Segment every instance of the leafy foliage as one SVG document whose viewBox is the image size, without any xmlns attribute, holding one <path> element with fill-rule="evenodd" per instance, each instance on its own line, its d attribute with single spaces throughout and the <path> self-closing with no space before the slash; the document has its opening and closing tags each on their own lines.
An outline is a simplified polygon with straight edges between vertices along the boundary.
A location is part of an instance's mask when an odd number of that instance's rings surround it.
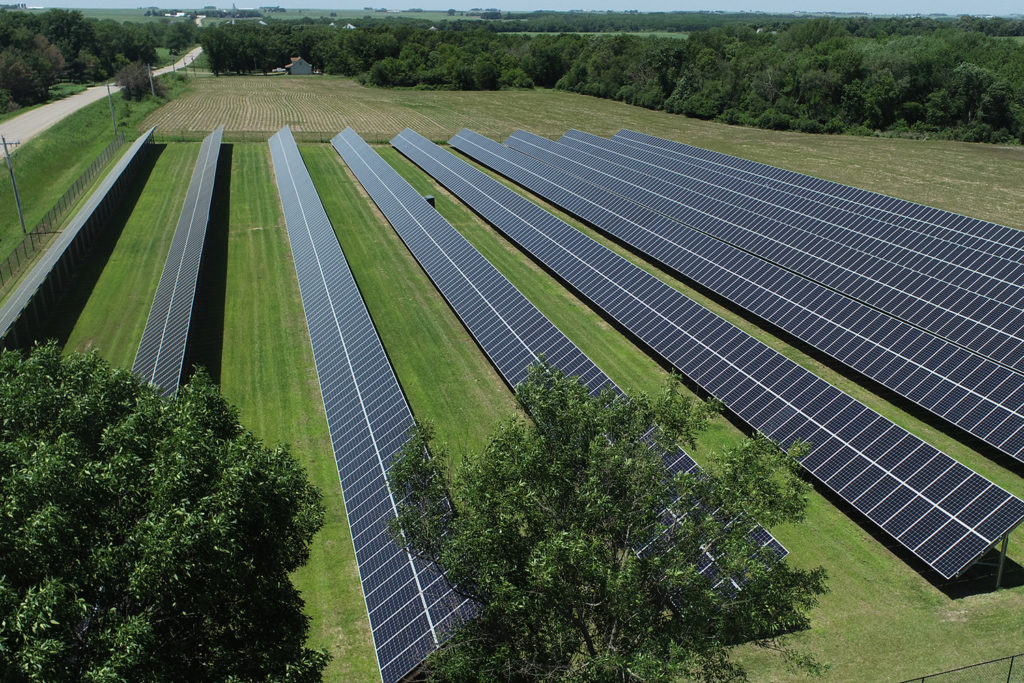
<svg viewBox="0 0 1024 683">
<path fill-rule="evenodd" d="M 198 29 L 192 21 L 138 24 L 85 18 L 81 12 L 55 9 L 39 13 L 0 11 L 0 107 L 13 108 L 45 101 L 50 88 L 59 77 L 82 83 L 110 78 L 124 67 L 134 62 L 153 64 L 157 60 L 156 45 L 166 45 L 173 54 L 198 41 Z"/>
<path fill-rule="evenodd" d="M 6 681 L 125 680 L 175 681 L 180 680 L 318 680 L 328 655 L 304 648 L 308 623 L 288 574 L 307 561 L 310 541 L 324 521 L 320 494 L 285 448 L 268 448 L 238 424 L 237 416 L 206 377 L 199 373 L 169 402 L 124 370 L 113 370 L 94 354 L 64 356 L 52 343 L 24 358 L 12 351 L 0 356 L 0 636 L 0 678 Z"/>
<path fill-rule="evenodd" d="M 165 96 L 167 92 L 167 86 L 158 79 L 152 78 L 149 67 L 141 62 L 135 62 L 122 68 L 116 75 L 115 80 L 122 88 L 123 98 L 130 100 L 140 100 L 149 94 L 161 97 Z"/>
<path fill-rule="evenodd" d="M 693 438 L 706 422 L 714 406 L 693 405 L 671 390 L 655 401 L 642 395 L 627 399 L 609 391 L 594 397 L 576 380 L 545 366 L 536 366 L 515 396 L 533 422 L 512 419 L 499 426 L 484 453 L 465 459 L 450 479 L 440 457 L 427 457 L 431 428 L 420 426 L 391 475 L 391 485 L 401 503 L 392 529 L 400 543 L 443 569 L 455 590 L 473 601 L 477 616 L 460 626 L 429 660 L 428 673 L 437 680 L 516 679 L 550 677 L 577 680 L 676 680 L 679 676 L 719 681 L 743 673 L 728 658 L 729 645 L 757 638 L 789 651 L 780 634 L 808 626 L 808 611 L 824 589 L 824 570 L 803 571 L 770 560 L 747 535 L 758 517 L 770 523 L 793 522 L 802 516 L 807 487 L 796 475 L 798 450 L 787 455 L 762 437 L 749 441 L 702 475 L 669 476 L 662 458 L 678 437 Z M 743 583 L 742 591 L 718 590 L 698 570 L 709 547 L 715 555 L 720 577 L 735 577 Z M 650 445 L 651 426 L 662 445 Z"/>
</svg>

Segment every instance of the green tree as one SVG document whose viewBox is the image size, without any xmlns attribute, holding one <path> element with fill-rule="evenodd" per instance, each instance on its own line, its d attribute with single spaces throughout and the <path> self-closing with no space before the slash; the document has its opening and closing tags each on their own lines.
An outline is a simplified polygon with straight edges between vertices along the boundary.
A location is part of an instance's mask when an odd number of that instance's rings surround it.
<svg viewBox="0 0 1024 683">
<path fill-rule="evenodd" d="M 115 82 L 122 87 L 122 96 L 128 100 L 142 100 L 146 95 L 154 94 L 161 97 L 165 95 L 167 91 L 166 85 L 159 79 L 151 77 L 149 66 L 137 61 L 120 69 L 115 77 Z"/>
<path fill-rule="evenodd" d="M 473 601 L 476 616 L 460 626 L 428 660 L 428 675 L 439 680 L 554 678 L 580 680 L 675 680 L 681 677 L 718 680 L 742 673 L 728 658 L 728 646 L 752 638 L 794 654 L 779 634 L 808 626 L 808 610 L 824 590 L 824 572 L 797 570 L 759 550 L 748 534 L 757 520 L 769 525 L 797 520 L 803 514 L 807 485 L 798 478 L 796 459 L 759 437 L 722 456 L 719 463 L 699 476 L 670 476 L 662 458 L 677 440 L 690 443 L 708 421 L 708 409 L 671 390 L 655 401 L 642 395 L 628 399 L 608 391 L 594 398 L 581 383 L 545 366 L 536 366 L 515 395 L 532 422 L 512 418 L 499 427 L 483 454 L 465 457 L 449 478 L 440 452 L 428 457 L 431 429 L 420 426 L 391 475 L 391 487 L 400 503 L 393 530 L 398 541 L 442 568 L 456 591 Z M 698 573 L 708 547 L 717 557 L 718 577 L 738 577 L 743 590 L 715 590 L 712 580 Z"/>
<path fill-rule="evenodd" d="M 197 374 L 173 400 L 164 400 L 127 371 L 112 369 L 94 354 L 63 355 L 55 344 L 36 349 L 28 358 L 6 351 L 0 358 L 0 678 L 7 681 L 271 681 L 318 681 L 328 655 L 305 648 L 308 620 L 288 575 L 306 562 L 312 537 L 324 522 L 320 494 L 284 447 L 269 448 L 239 425 L 236 414 L 205 375 Z"/>
</svg>

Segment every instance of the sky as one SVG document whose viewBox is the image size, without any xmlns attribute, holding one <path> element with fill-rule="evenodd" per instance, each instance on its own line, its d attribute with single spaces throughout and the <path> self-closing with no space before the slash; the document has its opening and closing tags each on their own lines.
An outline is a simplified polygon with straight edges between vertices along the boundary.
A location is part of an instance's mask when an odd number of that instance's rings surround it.
<svg viewBox="0 0 1024 683">
<path fill-rule="evenodd" d="M 688 0 L 686 4 L 674 5 L 657 0 L 485 0 L 480 0 L 482 4 L 460 5 L 456 4 L 434 7 L 422 0 L 402 0 L 403 4 L 393 4 L 396 0 L 367 0 L 364 4 L 340 9 L 360 9 L 364 6 L 386 7 L 396 9 L 419 7 L 426 9 L 446 9 L 450 6 L 462 11 L 477 6 L 486 7 L 495 6 L 504 11 L 528 11 L 541 9 L 560 10 L 589 10 L 690 11 L 715 10 L 731 12 L 744 11 L 781 13 L 798 12 L 851 12 L 885 14 L 929 14 L 1018 15 L 1024 15 L 1024 0 L 980 0 L 968 2 L 964 0 L 713 0 Z M 110 0 L 104 3 L 93 0 L 25 0 L 29 6 L 92 8 L 132 8 L 151 5 L 181 9 L 191 9 L 209 4 L 229 9 L 231 3 L 224 0 L 185 0 L 178 6 L 172 0 Z M 278 5 L 288 8 L 320 8 L 339 9 L 339 0 L 301 0 L 289 2 L 285 0 L 235 0 L 239 7 Z"/>
</svg>

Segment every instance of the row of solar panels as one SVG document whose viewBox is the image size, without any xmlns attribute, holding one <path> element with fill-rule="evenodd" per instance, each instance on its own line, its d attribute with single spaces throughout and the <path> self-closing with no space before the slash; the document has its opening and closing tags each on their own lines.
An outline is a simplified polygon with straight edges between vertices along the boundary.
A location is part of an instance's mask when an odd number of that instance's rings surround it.
<svg viewBox="0 0 1024 683">
<path fill-rule="evenodd" d="M 359 572 L 382 680 L 397 681 L 421 663 L 458 616 L 467 616 L 468 604 L 451 590 L 440 573 L 400 548 L 393 540 L 387 527 L 397 510 L 385 477 L 394 459 L 401 453 L 413 424 L 413 416 L 367 310 L 347 262 L 288 127 L 269 139 L 273 164 L 284 213 L 333 448 L 341 482 Z"/>
<path fill-rule="evenodd" d="M 156 386 L 165 397 L 176 393 L 183 375 L 185 355 L 190 333 L 192 313 L 196 297 L 200 269 L 205 243 L 223 131 L 222 125 L 204 138 L 168 254 L 133 364 L 133 372 L 147 382 Z"/>
<path fill-rule="evenodd" d="M 391 143 L 558 277 L 697 384 L 725 403 L 735 414 L 785 447 L 798 437 L 814 445 L 802 464 L 821 482 L 868 517 L 896 541 L 948 578 L 960 573 L 1024 518 L 1024 503 L 733 326 L 649 274 L 460 159 L 406 129 Z M 492 149 L 474 148 L 474 156 L 501 172 L 511 172 L 495 142 Z M 451 142 L 457 147 L 463 145 L 462 134 Z"/>
<path fill-rule="evenodd" d="M 508 148 L 465 130 L 451 140 L 458 150 L 487 164 L 527 188 L 580 217 L 670 269 L 761 318 L 1012 457 L 1024 461 L 1024 376 L 942 339 L 696 229 L 690 225 L 724 220 L 717 215 L 695 213 L 651 190 L 630 168 L 521 131 L 508 138 Z"/>
<path fill-rule="evenodd" d="M 483 351 L 512 389 L 523 382 L 530 367 L 542 359 L 567 375 L 578 377 L 594 396 L 606 389 L 623 394 L 610 378 L 549 320 L 478 251 L 393 169 L 349 127 L 331 141 L 334 146 Z M 693 561 L 715 586 L 731 592 L 739 588 L 733 577 L 721 576 L 711 554 L 702 553 Z M 751 535 L 755 543 L 766 550 L 766 561 L 774 561 L 785 556 L 786 550 L 766 531 L 758 525 Z M 696 472 L 699 466 L 681 449 L 662 454 L 670 472 Z"/>
<path fill-rule="evenodd" d="M 647 136 L 623 133 L 610 141 L 573 130 L 560 141 L 621 168 L 647 188 L 693 211 L 705 211 L 719 220 L 693 226 L 943 338 L 1019 371 L 1024 370 L 1024 255 L 1015 230 L 990 228 L 988 241 L 955 240 L 956 233 L 928 234 L 936 221 L 956 226 L 956 216 L 942 212 L 915 212 L 904 202 L 902 212 L 919 215 L 916 219 L 866 212 L 858 202 L 840 201 L 822 191 L 842 189 L 834 184 L 820 184 L 816 194 L 768 180 L 775 172 L 762 165 L 742 171 L 724 163 L 730 158 L 686 153 L 685 148 Z M 1007 239 L 998 245 L 998 253 L 990 253 L 999 235 Z M 862 192 L 857 195 L 863 202 L 879 203 Z"/>
</svg>

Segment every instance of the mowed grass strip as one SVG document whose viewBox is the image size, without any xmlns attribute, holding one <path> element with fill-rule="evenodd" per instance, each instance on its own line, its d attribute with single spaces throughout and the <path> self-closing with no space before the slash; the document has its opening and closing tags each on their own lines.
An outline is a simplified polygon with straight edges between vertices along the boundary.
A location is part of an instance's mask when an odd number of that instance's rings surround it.
<svg viewBox="0 0 1024 683">
<path fill-rule="evenodd" d="M 70 319 L 81 305 L 77 320 L 66 339 L 66 348 L 77 350 L 96 350 L 112 364 L 125 368 L 131 368 L 182 208 L 188 185 L 199 150 L 199 144 L 190 143 L 167 146 L 158 145 L 148 153 L 158 155 L 137 195 L 128 190 L 122 203 L 131 209 L 122 226 L 113 221 L 108 226 L 108 233 L 91 255 L 72 291 L 60 306 L 60 314 Z M 106 245 L 114 238 L 117 244 Z"/>
<path fill-rule="evenodd" d="M 511 392 L 398 236 L 330 145 L 303 145 L 301 151 L 354 274 L 375 325 L 416 418 L 435 424 L 439 441 L 450 445 L 452 457 L 481 452 L 498 421 L 516 413 Z"/>
<path fill-rule="evenodd" d="M 1020 210 L 1020 178 L 1024 177 L 1024 147 L 873 137 L 815 135 L 746 128 L 684 117 L 573 93 L 545 89 L 489 92 L 459 92 L 369 88 L 347 78 L 320 76 L 308 78 L 225 76 L 191 81 L 188 92 L 150 115 L 143 125 L 158 125 L 162 134 L 196 137 L 214 120 L 226 123 L 226 139 L 263 139 L 288 123 L 299 139 L 325 142 L 349 124 L 369 142 L 386 142 L 407 126 L 435 141 L 446 141 L 464 126 L 500 141 L 519 127 L 555 139 L 572 127 L 607 137 L 625 127 L 899 197 L 1018 228 L 1024 228 L 1024 215 Z"/>
<path fill-rule="evenodd" d="M 920 572 L 891 550 L 883 536 L 872 536 L 870 523 L 860 526 L 857 512 L 846 513 L 817 492 L 810 497 L 806 524 L 773 530 L 791 552 L 790 561 L 802 567 L 824 566 L 829 572 L 831 590 L 813 614 L 812 630 L 795 635 L 795 641 L 831 666 L 830 680 L 877 680 L 879 676 L 897 679 L 1004 655 L 1024 632 L 1017 616 L 1024 605 L 1024 586 L 952 599 L 930 580 L 936 577 Z M 604 323 L 599 318 L 577 330 L 571 321 L 582 303 L 557 305 L 557 300 L 569 298 L 564 289 L 515 248 L 496 234 L 396 151 L 380 148 L 380 153 L 423 193 L 436 195 L 438 208 L 521 289 L 563 330 L 573 329 L 569 336 L 595 358 L 603 348 L 613 348 L 609 338 L 595 333 Z M 945 434 L 874 395 L 870 391 L 634 255 L 537 198 L 530 197 L 576 227 L 766 343 L 1012 491 L 1022 493 L 1019 478 Z M 736 652 L 756 680 L 799 680 L 776 653 L 745 645 Z M 735 442 L 738 433 L 720 424 L 696 453 L 699 460 L 707 447 L 721 447 Z M 662 371 L 646 372 L 638 368 L 630 381 L 650 386 Z M 1010 557 L 1024 557 L 1020 539 L 1011 536 Z M 618 372 L 615 359 L 606 357 L 600 363 L 614 378 Z M 550 300 L 536 293 L 550 288 Z"/>
<path fill-rule="evenodd" d="M 327 512 L 325 525 L 314 540 L 308 564 L 293 576 L 312 620 L 309 647 L 326 649 L 333 657 L 324 677 L 330 682 L 380 680 L 337 470 L 333 454 L 292 257 L 266 143 L 233 145 L 230 184 L 222 355 L 220 380 L 223 394 L 240 409 L 241 422 L 269 443 L 286 443 L 323 493 Z"/>
</svg>

